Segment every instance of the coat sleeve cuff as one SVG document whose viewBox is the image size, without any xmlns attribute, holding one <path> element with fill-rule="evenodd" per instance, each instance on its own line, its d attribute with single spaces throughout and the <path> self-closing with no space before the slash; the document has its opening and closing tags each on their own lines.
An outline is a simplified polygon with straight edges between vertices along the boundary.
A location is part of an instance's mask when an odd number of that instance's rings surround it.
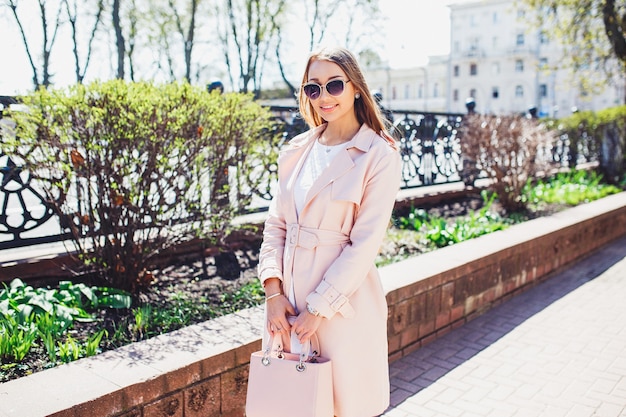
<svg viewBox="0 0 626 417">
<path fill-rule="evenodd" d="M 308 295 L 306 301 L 314 308 L 319 311 L 321 316 L 328 318 L 333 317 L 336 313 L 340 313 L 345 318 L 354 318 L 355 312 L 347 297 L 338 291 L 331 285 L 327 282 L 323 280 L 318 286 L 314 292 Z"/>
<path fill-rule="evenodd" d="M 280 269 L 276 268 L 266 268 L 259 272 L 259 278 L 262 284 L 264 284 L 267 279 L 272 278 L 278 278 L 282 281 L 283 281 L 283 277 L 282 272 Z"/>
</svg>

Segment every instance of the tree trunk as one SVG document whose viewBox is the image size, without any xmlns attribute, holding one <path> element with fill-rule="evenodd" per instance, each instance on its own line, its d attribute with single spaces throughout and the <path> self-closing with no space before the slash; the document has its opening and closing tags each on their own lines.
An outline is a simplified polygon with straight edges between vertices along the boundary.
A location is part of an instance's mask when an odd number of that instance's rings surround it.
<svg viewBox="0 0 626 417">
<path fill-rule="evenodd" d="M 604 25 L 606 34 L 616 56 L 622 63 L 626 63 L 626 40 L 624 36 L 625 28 L 626 30 L 624 19 L 620 16 L 618 16 L 615 7 L 615 0 L 605 0 L 602 10 Z"/>
<path fill-rule="evenodd" d="M 117 79 L 124 79 L 125 57 L 125 42 L 124 37 L 122 31 L 120 19 L 120 0 L 113 0 L 113 7 L 112 18 L 116 36 L 117 56 L 118 60 L 117 73 Z"/>
<path fill-rule="evenodd" d="M 186 67 L 185 78 L 190 82 L 191 72 L 191 66 L 192 52 L 194 45 L 194 41 L 196 20 L 196 16 L 198 5 L 198 0 L 192 0 L 191 15 L 191 19 L 189 27 L 187 36 L 185 40 L 185 63 Z"/>
</svg>

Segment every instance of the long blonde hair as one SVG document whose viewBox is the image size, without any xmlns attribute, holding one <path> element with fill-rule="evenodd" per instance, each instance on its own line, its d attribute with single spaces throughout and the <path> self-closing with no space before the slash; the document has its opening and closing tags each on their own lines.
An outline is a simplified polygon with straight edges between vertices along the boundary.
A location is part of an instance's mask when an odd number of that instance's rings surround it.
<svg viewBox="0 0 626 417">
<path fill-rule="evenodd" d="M 379 108 L 368 87 L 362 72 L 354 55 L 346 49 L 341 47 L 334 47 L 330 48 L 324 48 L 310 54 L 303 76 L 298 98 L 300 114 L 310 127 L 315 127 L 327 122 L 317 114 L 314 109 L 309 98 L 303 93 L 302 86 L 308 82 L 308 75 L 310 66 L 313 62 L 323 60 L 335 63 L 344 71 L 347 77 L 353 84 L 355 91 L 360 92 L 360 98 L 355 100 L 354 107 L 357 119 L 360 124 L 364 123 L 391 144 L 394 149 L 397 149 L 395 141 L 386 131 L 384 120 Z"/>
</svg>

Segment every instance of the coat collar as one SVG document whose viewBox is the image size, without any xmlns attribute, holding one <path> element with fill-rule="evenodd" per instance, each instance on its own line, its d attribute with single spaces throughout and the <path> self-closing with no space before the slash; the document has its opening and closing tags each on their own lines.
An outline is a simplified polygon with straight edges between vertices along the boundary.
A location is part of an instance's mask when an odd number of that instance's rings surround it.
<svg viewBox="0 0 626 417">
<path fill-rule="evenodd" d="M 307 194 L 305 201 L 304 211 L 306 211 L 308 203 L 325 187 L 329 185 L 336 179 L 351 170 L 354 166 L 354 152 L 368 152 L 378 135 L 366 125 L 362 124 L 356 135 L 346 144 L 346 148 L 340 152 L 333 160 L 331 164 L 313 184 Z M 311 149 L 315 140 L 321 135 L 326 127 L 325 123 L 293 138 L 289 143 L 289 147 L 280 153 L 279 164 L 279 177 L 284 179 L 287 190 L 293 190 L 297 176 L 305 160 L 305 156 Z M 296 222 L 295 204 L 290 204 L 290 210 L 286 218 Z M 287 193 L 292 197 L 293 192 Z"/>
<path fill-rule="evenodd" d="M 289 147 L 285 152 L 295 151 L 299 149 L 301 152 L 307 145 L 311 145 L 313 141 L 320 137 L 326 128 L 328 124 L 322 124 L 292 139 L 289 143 Z M 377 135 L 370 127 L 365 124 L 362 124 L 356 135 L 348 142 L 346 147 L 347 149 L 355 147 L 364 152 L 368 151 Z"/>
</svg>

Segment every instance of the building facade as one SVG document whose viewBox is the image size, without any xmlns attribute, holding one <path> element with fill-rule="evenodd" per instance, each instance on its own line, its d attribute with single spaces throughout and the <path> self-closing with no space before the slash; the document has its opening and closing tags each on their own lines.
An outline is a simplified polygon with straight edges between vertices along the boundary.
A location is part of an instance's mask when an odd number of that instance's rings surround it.
<svg viewBox="0 0 626 417">
<path fill-rule="evenodd" d="M 445 112 L 447 108 L 447 92 L 449 56 L 431 56 L 427 65 L 412 68 L 398 69 L 392 69 L 388 67 L 368 68 L 364 70 L 368 85 L 372 91 L 379 91 L 383 96 L 383 105 L 391 109 L 411 110 L 433 112 Z"/>
<path fill-rule="evenodd" d="M 597 110 L 623 104 L 625 95 L 623 84 L 617 87 L 607 82 L 604 91 L 594 93 L 582 91 L 569 69 L 560 66 L 563 50 L 557 42 L 549 39 L 545 30 L 533 27 L 531 18 L 511 0 L 477 0 L 450 5 L 450 17 L 451 43 L 449 56 L 430 57 L 426 66 L 406 69 L 377 68 L 366 70 L 370 88 L 380 90 L 383 94 L 385 105 L 392 109 L 462 113 L 467 111 L 466 103 L 472 99 L 476 104 L 476 111 L 481 113 L 504 114 L 525 113 L 533 107 L 540 116 L 564 117 L 575 110 Z"/>
</svg>

